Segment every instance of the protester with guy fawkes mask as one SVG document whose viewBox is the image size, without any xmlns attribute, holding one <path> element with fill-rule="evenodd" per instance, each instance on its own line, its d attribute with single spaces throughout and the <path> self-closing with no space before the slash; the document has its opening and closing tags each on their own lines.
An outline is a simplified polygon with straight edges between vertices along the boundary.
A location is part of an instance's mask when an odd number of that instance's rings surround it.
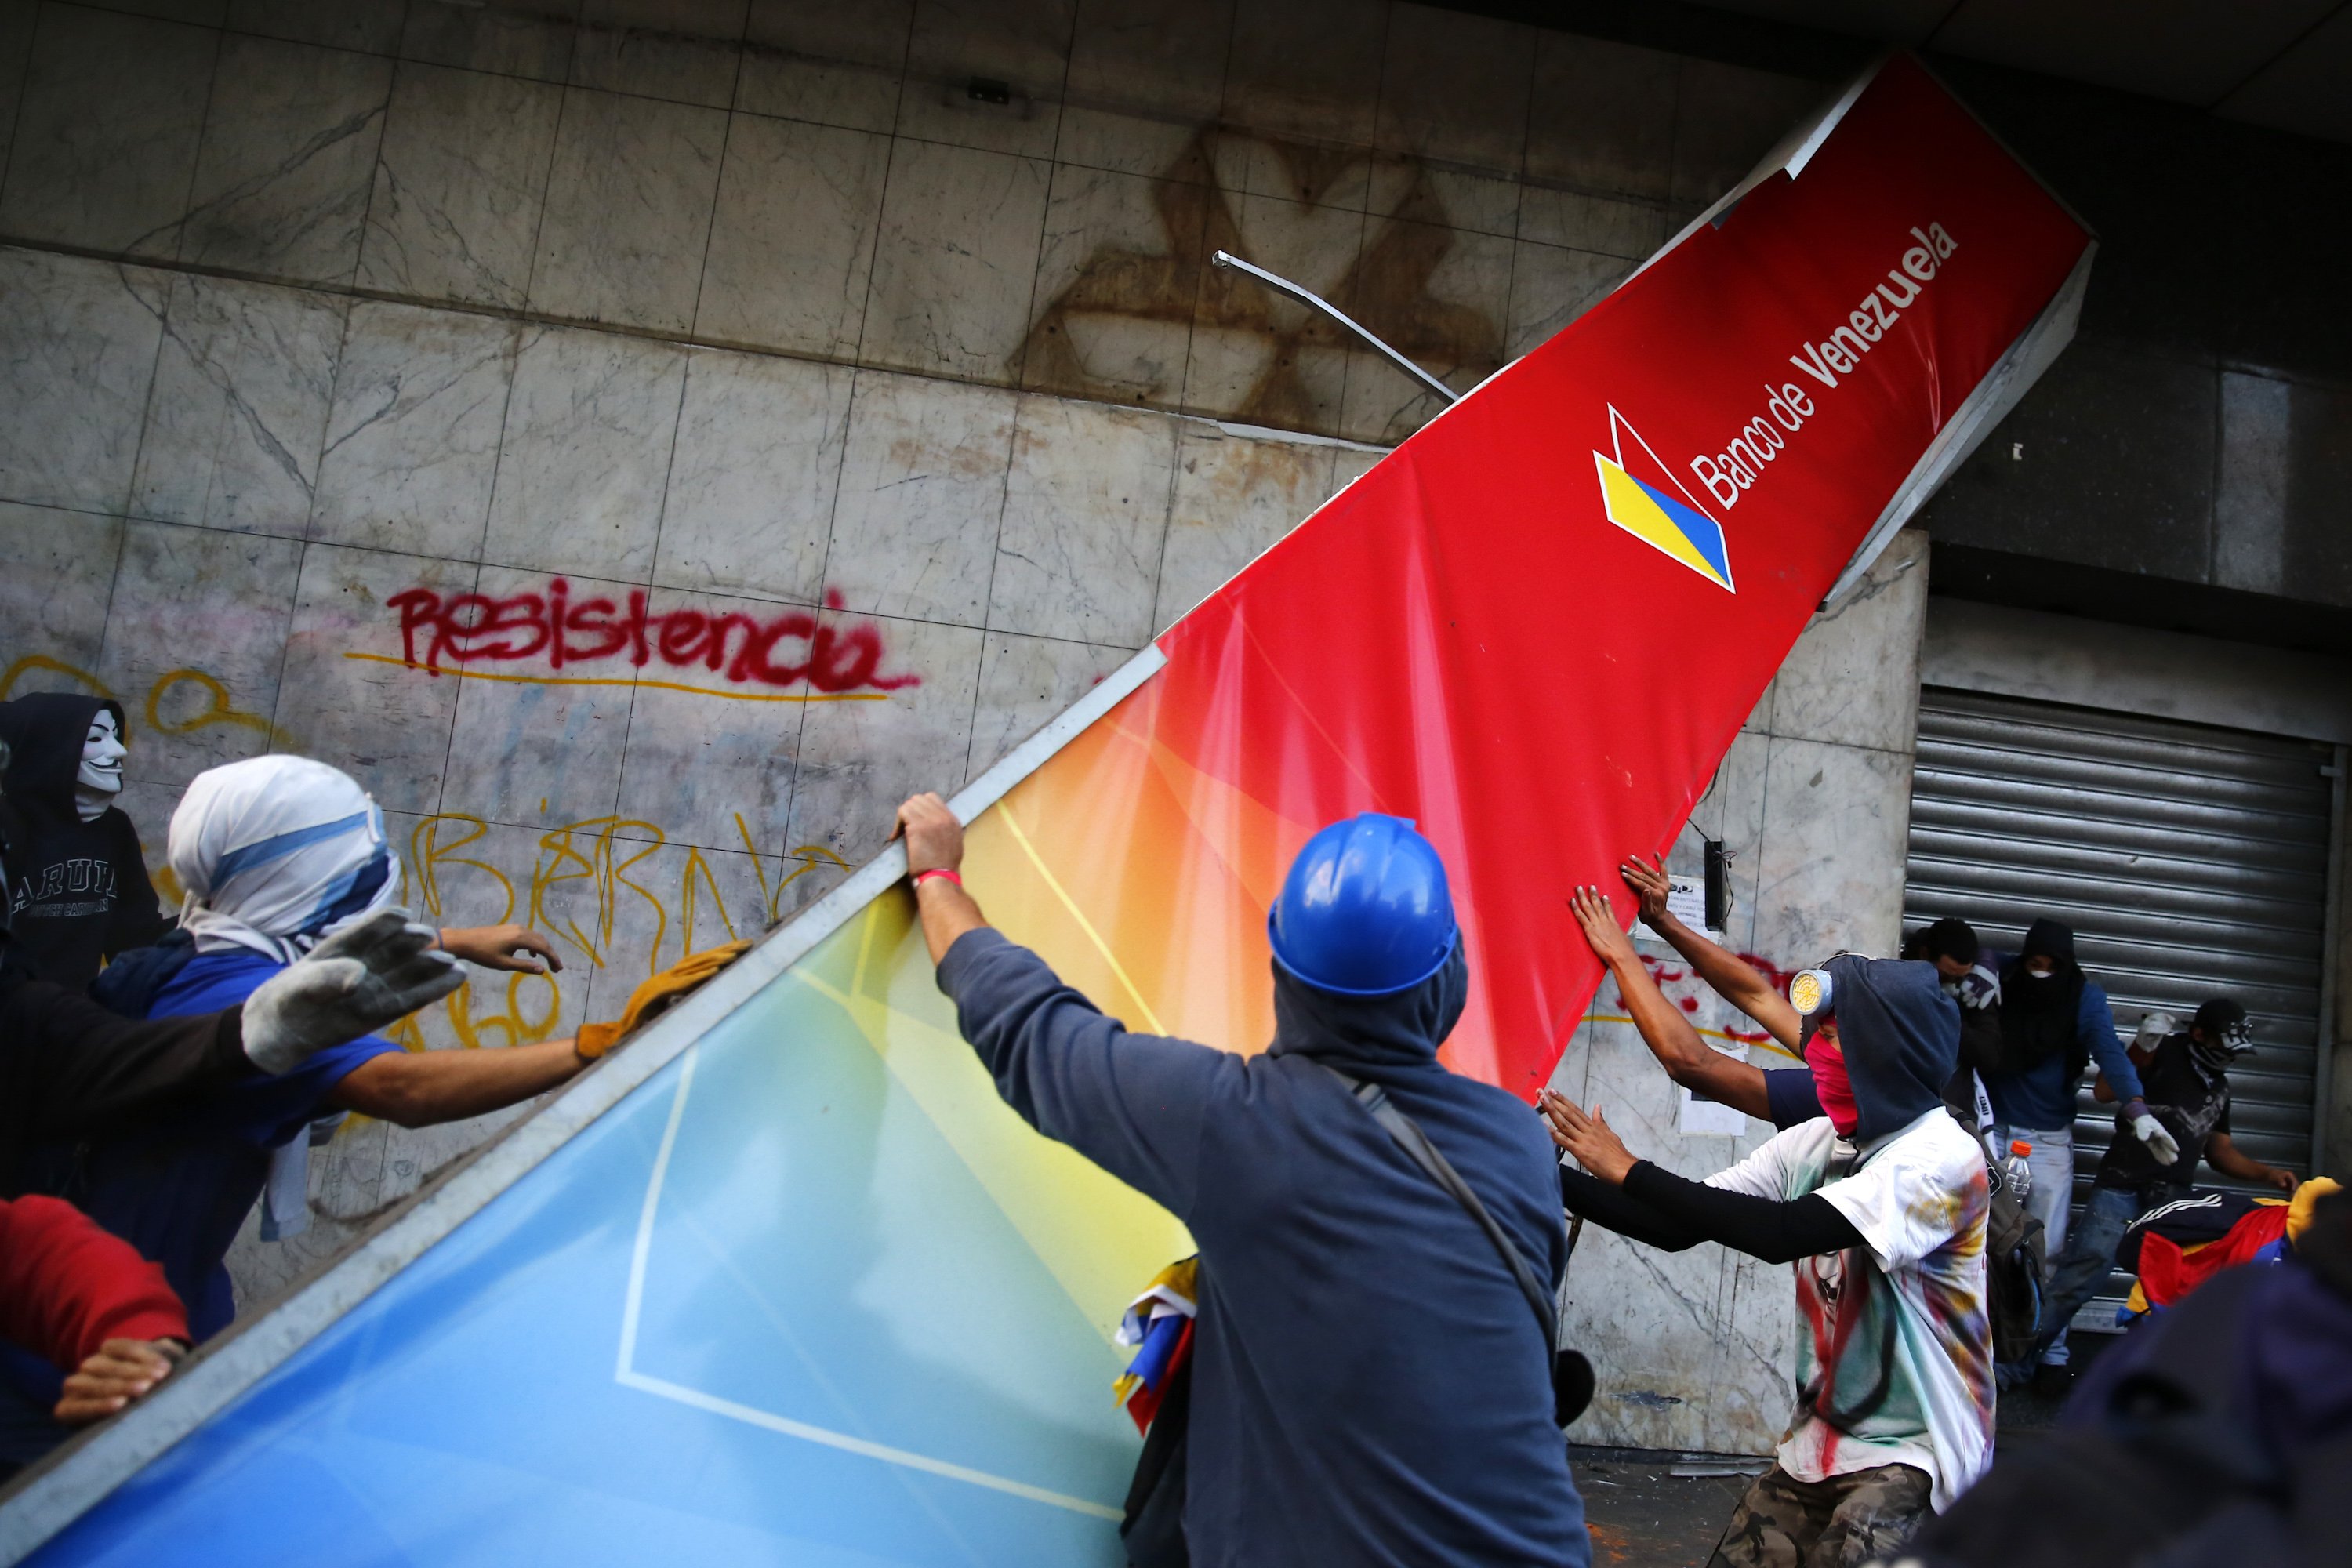
<svg viewBox="0 0 2352 1568">
<path fill-rule="evenodd" d="M 170 927 L 146 871 L 137 829 L 118 805 L 128 739 L 121 708 L 110 700 L 68 693 L 37 693 L 0 704 L 0 740 L 10 751 L 5 784 L 7 820 L 0 823 L 9 845 L 7 896 L 18 956 L 38 977 L 72 990 L 87 985 L 107 961 L 158 940 Z"/>
<path fill-rule="evenodd" d="M 224 1330 L 236 1313 L 226 1254 L 259 1198 L 265 1239 L 284 1239 L 307 1223 L 310 1130 L 348 1110 L 412 1128 L 436 1125 L 505 1109 L 570 1079 L 612 1042 L 583 1037 L 480 1049 L 410 1051 L 383 1036 L 352 1031 L 257 1073 L 215 1081 L 137 1121 L 42 1142 L 18 1156 L 16 1176 L 24 1190 L 65 1198 L 163 1268 L 199 1343 Z M 178 942 L 109 969 L 97 988 L 109 1005 L 149 1021 L 211 1015 L 263 998 L 313 958 L 391 910 L 401 876 L 379 809 L 354 779 L 312 759 L 271 754 L 207 771 L 191 783 L 171 821 L 170 866 L 185 894 Z M 58 1369 L 47 1359 L 0 1340 L 0 1459 L 32 1460 L 66 1436 L 51 1415 L 59 1396 Z M 455 932 L 415 927 L 411 940 L 438 942 L 454 987 L 455 955 L 503 969 L 533 969 L 551 948 L 540 934 L 505 926 Z"/>
</svg>

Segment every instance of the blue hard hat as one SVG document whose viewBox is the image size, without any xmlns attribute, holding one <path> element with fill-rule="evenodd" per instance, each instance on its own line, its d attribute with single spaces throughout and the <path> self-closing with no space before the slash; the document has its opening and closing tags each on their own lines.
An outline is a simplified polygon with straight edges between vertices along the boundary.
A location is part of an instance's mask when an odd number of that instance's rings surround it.
<svg viewBox="0 0 2352 1568">
<path fill-rule="evenodd" d="M 1406 819 L 1366 812 L 1318 831 L 1296 858 L 1268 917 L 1268 936 L 1276 961 L 1294 977 L 1324 991 L 1350 995 L 1382 995 L 1408 989 L 1428 979 L 1444 966 L 1456 943 L 1457 929 L 1445 868 L 1435 848 Z"/>
</svg>

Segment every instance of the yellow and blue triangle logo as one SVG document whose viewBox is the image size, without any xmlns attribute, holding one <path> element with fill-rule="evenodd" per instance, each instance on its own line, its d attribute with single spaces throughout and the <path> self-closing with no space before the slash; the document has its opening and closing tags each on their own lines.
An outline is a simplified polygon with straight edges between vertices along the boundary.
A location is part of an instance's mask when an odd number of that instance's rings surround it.
<svg viewBox="0 0 2352 1568">
<path fill-rule="evenodd" d="M 1612 406 L 1610 410 L 1614 457 L 1593 452 L 1606 515 L 1609 521 L 1726 590 L 1736 593 L 1723 530 L 1716 521 L 1705 513 L 1680 486 L 1640 437 Z M 1622 437 L 1630 433 L 1658 482 L 1634 476 L 1625 466 Z"/>
</svg>

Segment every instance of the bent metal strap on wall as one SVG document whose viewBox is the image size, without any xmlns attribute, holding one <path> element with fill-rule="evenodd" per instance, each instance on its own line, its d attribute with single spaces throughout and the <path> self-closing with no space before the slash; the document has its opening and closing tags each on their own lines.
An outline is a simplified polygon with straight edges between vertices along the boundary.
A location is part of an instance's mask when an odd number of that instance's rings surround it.
<svg viewBox="0 0 2352 1568">
<path fill-rule="evenodd" d="M 1318 826 L 1365 808 L 1416 818 L 1447 858 L 1475 973 L 1471 1007 L 1445 1050 L 1452 1067 L 1528 1095 L 1547 1078 L 1600 975 L 1562 893 L 1671 838 L 1807 618 L 2063 343 L 2092 247 L 2087 233 L 1913 61 L 1886 62 L 1608 300 L 1454 405 L 957 800 L 971 826 L 966 879 L 995 921 L 1129 1026 L 1250 1052 L 1273 1033 L 1264 915 L 1289 858 Z M 141 1407 L 66 1451 L 0 1504 L 0 1557 L 60 1563 L 209 1562 L 266 1543 L 273 1559 L 450 1564 L 558 1562 L 1108 1563 L 1137 1438 L 1111 1400 L 1115 1325 L 1130 1293 L 1190 1244 L 1171 1216 L 1023 1124 L 997 1100 L 934 985 L 895 852 L 883 856 L 291 1295 L 200 1355 Z"/>
</svg>

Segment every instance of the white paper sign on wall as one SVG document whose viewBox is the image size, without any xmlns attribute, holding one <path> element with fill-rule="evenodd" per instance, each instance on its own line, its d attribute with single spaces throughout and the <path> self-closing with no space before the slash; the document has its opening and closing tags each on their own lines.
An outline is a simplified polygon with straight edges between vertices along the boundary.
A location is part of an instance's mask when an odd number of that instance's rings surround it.
<svg viewBox="0 0 2352 1568">
<path fill-rule="evenodd" d="M 1715 1100 L 1699 1099 L 1689 1089 L 1683 1089 L 1681 1094 L 1678 1131 L 1683 1135 L 1743 1136 L 1747 1131 L 1748 1117 L 1738 1109 Z"/>
<path fill-rule="evenodd" d="M 1678 1129 L 1681 1135 L 1744 1136 L 1748 1131 L 1748 1116 L 1738 1109 L 1715 1100 L 1698 1098 L 1691 1089 L 1681 1089 Z M 1749 1059 L 1748 1047 L 1743 1042 L 1722 1042 L 1711 1039 L 1706 1043 L 1723 1056 L 1743 1062 Z"/>
<path fill-rule="evenodd" d="M 1667 903 L 1668 912 L 1690 930 L 1704 931 L 1712 940 L 1720 940 L 1721 933 L 1707 928 L 1704 881 L 1699 878 L 1671 876 Z M 1645 922 L 1637 924 L 1636 934 L 1663 942 L 1663 938 Z"/>
</svg>

